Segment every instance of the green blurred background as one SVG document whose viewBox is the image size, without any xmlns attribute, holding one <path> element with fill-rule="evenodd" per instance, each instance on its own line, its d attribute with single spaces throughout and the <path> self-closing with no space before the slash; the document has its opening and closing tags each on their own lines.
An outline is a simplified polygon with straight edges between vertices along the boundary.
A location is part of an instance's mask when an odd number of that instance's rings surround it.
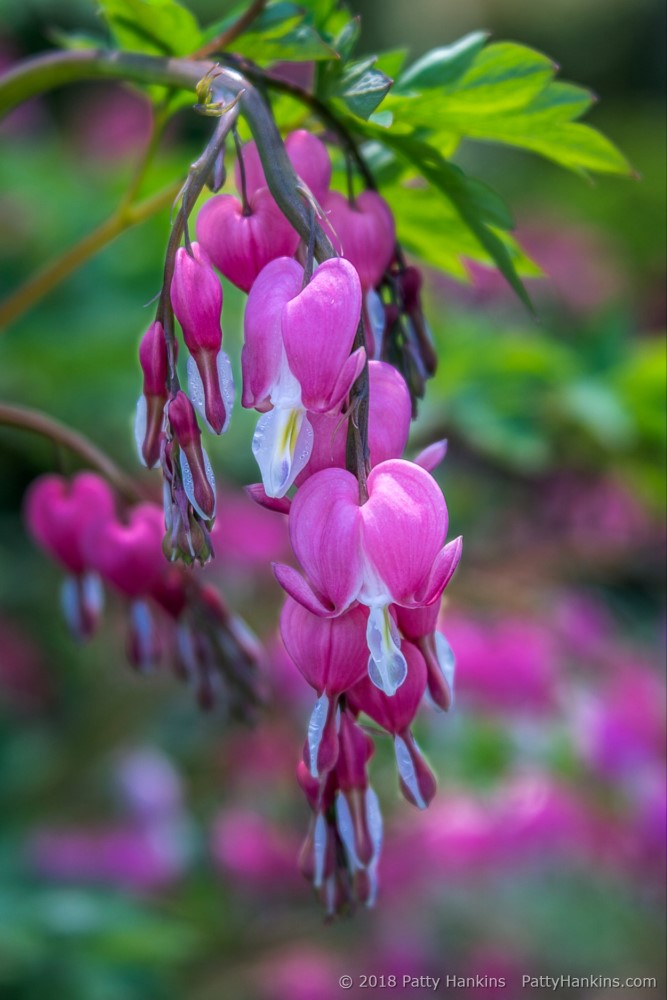
<svg viewBox="0 0 667 1000">
<path fill-rule="evenodd" d="M 518 221 L 518 238 L 550 277 L 530 283 L 540 319 L 533 321 L 491 273 L 477 269 L 470 287 L 429 273 L 427 304 L 441 362 L 413 432 L 411 450 L 446 435 L 451 447 L 441 474 L 453 533 L 466 536 L 465 560 L 450 590 L 443 623 L 459 656 L 460 702 L 452 718 L 426 717 L 418 732 L 441 783 L 435 816 L 421 816 L 398 798 L 388 749 L 380 745 L 372 775 L 390 818 L 379 908 L 328 928 L 292 864 L 308 815 L 292 776 L 310 706 L 276 669 L 275 706 L 254 733 L 231 728 L 221 711 L 203 714 L 168 671 L 140 678 L 124 664 L 122 609 L 112 602 L 102 632 L 87 648 L 72 645 L 56 606 L 60 574 L 27 539 L 19 511 L 28 482 L 44 471 L 76 469 L 74 459 L 33 436 L 0 430 L 0 997 L 81 1000 L 336 997 L 341 973 L 505 975 L 516 985 L 521 973 L 661 976 L 664 959 L 664 712 L 665 184 L 664 5 L 652 0 L 472 0 L 468 3 L 366 0 L 355 7 L 363 17 L 362 50 L 407 46 L 413 56 L 477 28 L 542 49 L 558 61 L 563 77 L 591 87 L 602 99 L 589 118 L 624 150 L 642 180 L 585 182 L 531 156 L 492 146 L 464 146 L 456 159 L 506 197 Z M 137 471 L 130 425 L 139 386 L 136 347 L 159 284 L 169 216 L 165 213 L 118 239 L 6 331 L 0 340 L 0 398 L 43 409 L 85 432 L 131 473 Z M 0 134 L 1 290 L 4 294 L 107 217 L 122 193 L 146 133 L 147 114 L 140 100 L 119 88 L 98 84 L 63 90 L 16 113 Z M 5 62 L 48 48 L 53 29 L 100 29 L 92 3 L 0 0 L 0 55 Z M 270 640 L 280 601 L 279 590 L 262 568 L 243 566 L 243 541 L 231 539 L 211 575 L 259 634 Z M 209 126 L 185 112 L 169 131 L 145 186 L 148 193 L 180 175 L 196 154 Z M 255 415 L 236 410 L 230 433 L 209 446 L 217 474 L 233 489 L 257 478 L 249 446 Z M 148 828 L 120 777 L 140 760 L 167 803 L 157 826 Z M 226 346 L 238 369 L 242 296 L 225 289 Z M 53 833 L 71 838 L 67 864 L 48 853 Z M 191 5 L 205 23 L 226 7 L 202 1 Z M 594 987 L 555 995 L 605 997 L 613 993 Z M 144 851 L 163 866 L 146 884 Z M 616 989 L 614 997 L 643 995 L 642 989 Z M 496 995 L 471 987 L 460 996 Z"/>
</svg>

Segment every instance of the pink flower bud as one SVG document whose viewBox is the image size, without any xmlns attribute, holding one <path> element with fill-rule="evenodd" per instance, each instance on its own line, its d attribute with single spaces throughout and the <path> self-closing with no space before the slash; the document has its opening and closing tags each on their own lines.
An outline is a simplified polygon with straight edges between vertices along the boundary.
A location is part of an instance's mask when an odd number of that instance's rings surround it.
<svg viewBox="0 0 667 1000">
<path fill-rule="evenodd" d="M 24 514 L 28 528 L 34 539 L 66 569 L 75 575 L 82 575 L 90 566 L 82 547 L 82 539 L 88 525 L 99 518 L 112 517 L 114 513 L 114 501 L 112 492 L 106 481 L 95 473 L 83 472 L 76 475 L 70 483 L 61 476 L 53 475 L 42 476 L 31 485 L 25 499 Z"/>
<path fill-rule="evenodd" d="M 162 324 L 155 320 L 144 334 L 139 349 L 139 359 L 143 374 L 143 392 L 137 403 L 135 426 L 135 437 L 140 459 L 149 469 L 154 467 L 159 463 L 162 431 L 164 418 L 163 413 L 168 396 L 167 386 L 168 364 L 166 341 Z"/>
<path fill-rule="evenodd" d="M 285 139 L 285 149 L 297 175 L 307 186 L 319 202 L 323 202 L 329 187 L 332 170 L 328 152 L 323 142 L 307 130 L 297 130 L 288 134 Z M 266 180 L 255 141 L 244 144 L 242 152 L 245 175 L 246 196 L 251 197 L 258 189 L 266 186 Z M 236 188 L 241 191 L 241 172 L 237 162 L 235 169 Z"/>
<path fill-rule="evenodd" d="M 257 276 L 266 264 L 278 257 L 294 255 L 300 238 L 275 203 L 267 188 L 260 188 L 250 198 L 249 214 L 245 214 L 238 199 L 230 195 L 218 195 L 206 202 L 199 214 L 197 221 L 197 235 L 199 241 L 215 265 L 226 278 L 243 291 L 249 292 Z"/>
<path fill-rule="evenodd" d="M 324 203 L 331 237 L 336 250 L 354 265 L 358 273 L 363 290 L 367 290 L 378 285 L 394 257 L 396 238 L 392 212 L 385 200 L 376 192 L 369 190 L 359 195 L 352 206 L 343 195 L 337 192 L 330 192 Z"/>
<path fill-rule="evenodd" d="M 454 698 L 454 682 L 455 660 L 453 652 L 444 636 L 436 628 L 441 603 L 437 600 L 432 606 L 421 608 L 396 608 L 397 622 L 400 629 L 405 638 L 415 643 L 424 657 L 427 668 L 427 682 L 429 693 L 436 706 L 446 712 L 452 705 Z"/>
<path fill-rule="evenodd" d="M 180 468 L 183 484 L 187 498 L 194 509 L 204 521 L 211 521 L 215 516 L 216 505 L 215 482 L 209 459 L 201 444 L 201 435 L 192 404 L 184 392 L 180 390 L 168 405 L 168 416 L 172 431 L 180 451 Z"/>
<path fill-rule="evenodd" d="M 228 424 L 234 397 L 232 372 L 228 356 L 221 350 L 222 332 L 220 323 L 222 306 L 222 288 L 208 257 L 197 243 L 192 243 L 192 257 L 184 247 L 177 250 L 171 289 L 171 299 L 175 314 L 182 327 L 185 341 L 192 357 L 188 359 L 188 387 L 194 404 L 212 431 L 219 434 L 225 430 Z"/>
</svg>

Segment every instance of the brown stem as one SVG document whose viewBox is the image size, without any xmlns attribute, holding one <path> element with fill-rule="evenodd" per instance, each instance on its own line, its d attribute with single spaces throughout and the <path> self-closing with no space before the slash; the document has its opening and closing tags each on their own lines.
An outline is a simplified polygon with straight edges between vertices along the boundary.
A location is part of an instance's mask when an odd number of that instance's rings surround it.
<svg viewBox="0 0 667 1000">
<path fill-rule="evenodd" d="M 233 104 L 221 114 L 213 135 L 201 156 L 191 165 L 187 180 L 181 191 L 181 206 L 173 223 L 167 247 L 163 277 L 163 284 L 157 310 L 156 318 L 162 323 L 168 347 L 169 365 L 169 391 L 173 395 L 177 392 L 180 386 L 175 364 L 176 350 L 173 309 L 171 303 L 170 292 L 174 269 L 176 253 L 180 245 L 181 239 L 187 228 L 187 221 L 197 199 L 204 187 L 217 157 L 228 133 L 233 127 L 239 114 L 239 103 L 236 99 Z"/>
<path fill-rule="evenodd" d="M 266 4 L 266 0 L 255 0 L 234 24 L 192 54 L 192 58 L 200 59 L 224 50 L 243 33 L 261 13 Z"/>
<path fill-rule="evenodd" d="M 64 424 L 37 410 L 14 404 L 0 403 L 0 424 L 37 433 L 65 447 L 83 459 L 87 464 L 96 469 L 129 501 L 134 502 L 143 498 L 138 485 L 120 469 L 111 458 L 83 435 Z"/>
</svg>

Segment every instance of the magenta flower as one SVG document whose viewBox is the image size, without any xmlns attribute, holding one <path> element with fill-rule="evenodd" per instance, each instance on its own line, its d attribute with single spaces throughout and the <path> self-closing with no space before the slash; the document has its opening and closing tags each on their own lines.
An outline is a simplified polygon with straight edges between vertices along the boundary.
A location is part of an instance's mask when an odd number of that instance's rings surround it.
<svg viewBox="0 0 667 1000">
<path fill-rule="evenodd" d="M 83 546 L 83 538 L 90 524 L 97 519 L 114 516 L 114 499 L 111 489 L 103 479 L 94 473 L 81 472 L 70 483 L 60 476 L 50 475 L 41 477 L 32 484 L 26 496 L 24 514 L 29 531 L 38 543 L 69 572 L 63 583 L 61 597 L 64 616 L 74 636 L 81 639 L 90 637 L 96 628 L 102 608 L 103 596 L 98 574 L 94 572 Z"/>
<path fill-rule="evenodd" d="M 408 670 L 396 624 L 389 610 L 392 603 L 412 608 L 431 604 L 439 597 L 457 567 L 463 546 L 460 537 L 444 546 L 448 520 L 445 500 L 435 480 L 422 468 L 402 460 L 391 460 L 374 467 L 368 478 L 369 501 L 360 506 L 357 478 L 343 469 L 326 469 L 314 475 L 299 490 L 291 506 L 289 525 L 293 549 L 310 582 L 306 582 L 293 568 L 280 564 L 274 567 L 277 579 L 290 596 L 316 615 L 329 618 L 340 614 L 357 601 L 370 608 L 366 636 L 370 652 L 369 671 L 374 683 L 391 696 L 404 681 Z"/>
<path fill-rule="evenodd" d="M 307 130 L 300 129 L 288 134 L 285 139 L 285 149 L 297 175 L 306 185 L 319 203 L 323 201 L 328 191 L 332 170 L 328 152 L 323 142 Z M 266 180 L 255 141 L 251 141 L 244 145 L 242 152 L 246 193 L 249 198 L 261 188 L 266 187 Z M 235 169 L 236 186 L 239 191 L 243 188 L 240 167 L 237 161 Z"/>
<path fill-rule="evenodd" d="M 282 638 L 289 655 L 318 696 L 309 724 L 305 760 L 313 776 L 317 777 L 332 768 L 338 758 L 337 710 L 340 695 L 359 681 L 367 672 L 368 654 L 365 637 L 367 613 L 359 605 L 337 618 L 324 619 L 314 615 L 289 597 L 281 614 L 280 626 Z"/>
<path fill-rule="evenodd" d="M 396 239 L 393 215 L 386 201 L 376 192 L 368 190 L 360 194 L 352 204 L 340 193 L 331 191 L 324 202 L 331 238 L 336 250 L 353 264 L 359 275 L 362 287 L 366 291 L 379 284 L 394 255 Z"/>
<path fill-rule="evenodd" d="M 184 248 L 177 249 L 171 289 L 171 299 L 175 314 L 181 325 L 185 341 L 191 356 L 187 363 L 189 395 L 210 430 L 218 434 L 224 432 L 228 425 L 234 398 L 233 377 L 229 358 L 221 348 L 222 340 L 221 318 L 222 302 L 222 288 L 207 255 L 196 242 L 191 245 L 192 255 Z"/>
<path fill-rule="evenodd" d="M 394 736 L 394 745 L 401 789 L 406 799 L 421 809 L 426 808 L 434 796 L 436 789 L 435 777 L 426 763 L 410 730 L 411 725 L 420 705 L 426 688 L 427 678 L 426 664 L 418 649 L 406 640 L 403 644 L 403 653 L 408 665 L 407 674 L 404 681 L 391 697 L 373 683 L 370 677 L 366 677 L 347 693 L 348 704 L 355 713 L 363 712 Z"/>
<path fill-rule="evenodd" d="M 249 292 L 255 280 L 265 266 L 276 258 L 293 255 L 299 243 L 299 236 L 277 206 L 268 189 L 264 187 L 257 190 L 251 197 L 246 212 L 239 200 L 231 195 L 218 195 L 210 199 L 202 208 L 197 219 L 197 235 L 199 242 L 223 276 L 243 291 Z"/>
<path fill-rule="evenodd" d="M 365 356 L 362 347 L 350 355 L 361 312 L 361 292 L 357 275 L 350 263 L 339 258 L 326 261 L 318 267 L 309 283 L 304 286 L 304 269 L 293 259 L 281 258 L 266 266 L 251 289 L 245 313 L 245 341 L 242 354 L 243 380 L 243 406 L 256 408 L 263 413 L 258 422 L 252 448 L 261 470 L 265 492 L 272 497 L 283 497 L 308 460 L 312 448 L 313 432 L 307 416 L 307 412 L 326 413 L 339 407 L 363 367 Z"/>
<path fill-rule="evenodd" d="M 168 359 L 166 341 L 162 324 L 156 320 L 148 329 L 142 338 L 139 349 L 139 359 L 143 374 L 143 392 L 137 403 L 135 423 L 135 438 L 140 460 L 146 467 L 153 468 L 159 463 L 161 442 L 164 420 L 164 407 L 168 398 L 167 384 L 168 370 Z"/>
</svg>

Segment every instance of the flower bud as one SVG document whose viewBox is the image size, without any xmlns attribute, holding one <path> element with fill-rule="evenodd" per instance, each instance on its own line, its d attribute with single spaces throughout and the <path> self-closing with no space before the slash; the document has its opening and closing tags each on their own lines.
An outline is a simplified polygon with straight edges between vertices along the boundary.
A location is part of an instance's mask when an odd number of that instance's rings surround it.
<svg viewBox="0 0 667 1000">
<path fill-rule="evenodd" d="M 163 328 L 161 322 L 155 321 L 144 334 L 139 349 L 139 359 L 143 374 L 143 392 L 137 403 L 135 426 L 135 438 L 140 460 L 149 468 L 155 467 L 159 462 L 162 431 L 164 419 L 163 413 L 168 397 L 167 385 L 168 369 L 167 347 Z"/>
<path fill-rule="evenodd" d="M 215 516 L 216 505 L 215 482 L 208 455 L 201 445 L 201 435 L 192 404 L 184 392 L 180 390 L 168 403 L 168 418 L 174 438 L 179 447 L 181 477 L 186 496 L 197 514 L 206 522 L 212 521 Z"/>
<path fill-rule="evenodd" d="M 192 401 L 213 433 L 222 433 L 228 425 L 234 398 L 233 378 L 229 359 L 222 349 L 222 331 L 220 323 L 222 304 L 222 288 L 207 255 L 197 243 L 192 243 L 192 257 L 185 248 L 179 248 L 176 254 L 171 290 L 171 299 L 175 314 L 182 327 L 185 341 L 191 356 L 188 360 L 188 387 Z"/>
</svg>

